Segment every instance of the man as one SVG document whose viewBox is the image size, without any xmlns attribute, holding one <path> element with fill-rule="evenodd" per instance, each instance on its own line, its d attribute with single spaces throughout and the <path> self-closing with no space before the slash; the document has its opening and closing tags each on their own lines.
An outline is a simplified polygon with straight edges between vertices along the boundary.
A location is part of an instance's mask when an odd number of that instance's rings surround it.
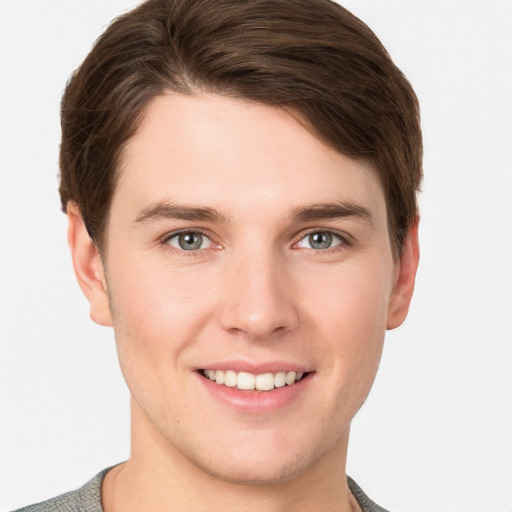
<svg viewBox="0 0 512 512">
<path fill-rule="evenodd" d="M 110 25 L 69 83 L 62 102 L 61 199 L 69 220 L 68 237 L 76 274 L 96 323 L 114 327 L 121 368 L 132 396 L 132 443 L 129 461 L 101 472 L 80 490 L 23 510 L 137 511 L 266 510 L 381 511 L 345 473 L 350 422 L 368 395 L 378 367 L 385 331 L 404 322 L 413 290 L 418 258 L 416 193 L 421 179 L 421 136 L 416 95 L 372 32 L 349 12 L 328 0 L 149 0 Z"/>
</svg>

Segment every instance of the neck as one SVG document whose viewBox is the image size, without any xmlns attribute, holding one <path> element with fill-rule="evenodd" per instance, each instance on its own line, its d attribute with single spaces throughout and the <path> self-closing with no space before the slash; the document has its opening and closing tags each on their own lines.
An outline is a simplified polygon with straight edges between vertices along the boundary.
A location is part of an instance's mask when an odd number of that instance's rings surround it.
<svg viewBox="0 0 512 512">
<path fill-rule="evenodd" d="M 198 512 L 254 512 L 264 510 L 268 512 L 282 512 L 291 510 L 302 512 L 317 510 L 338 512 L 360 510 L 347 485 L 345 472 L 348 432 L 341 436 L 338 444 L 327 454 L 304 471 L 282 481 L 278 479 L 263 483 L 243 483 L 224 480 L 208 473 L 198 467 L 174 447 L 158 432 L 149 423 L 143 412 L 132 403 L 132 451 L 128 461 L 110 471 L 105 478 L 102 487 L 102 504 L 105 512 L 137 512 L 143 510 L 147 512 L 187 512 L 191 510 Z"/>
</svg>

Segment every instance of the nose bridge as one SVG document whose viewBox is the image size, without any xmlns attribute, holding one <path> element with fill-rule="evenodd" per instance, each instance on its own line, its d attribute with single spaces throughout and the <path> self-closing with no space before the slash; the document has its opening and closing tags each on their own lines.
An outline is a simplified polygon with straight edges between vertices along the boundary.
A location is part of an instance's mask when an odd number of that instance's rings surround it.
<svg viewBox="0 0 512 512">
<path fill-rule="evenodd" d="M 291 330 L 296 327 L 298 320 L 297 313 L 293 300 L 291 277 L 287 271 L 283 255 L 269 244 L 258 248 L 251 247 L 234 251 L 227 263 L 226 282 L 226 292 L 220 314 L 220 321 L 223 328 L 231 332 L 243 333 L 252 339 L 261 339 Z"/>
</svg>

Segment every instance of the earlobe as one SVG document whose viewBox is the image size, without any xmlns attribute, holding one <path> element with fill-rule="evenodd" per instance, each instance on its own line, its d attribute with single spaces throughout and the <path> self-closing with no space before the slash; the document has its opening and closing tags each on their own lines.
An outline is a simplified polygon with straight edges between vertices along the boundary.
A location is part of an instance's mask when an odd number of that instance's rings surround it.
<svg viewBox="0 0 512 512">
<path fill-rule="evenodd" d="M 106 279 L 102 260 L 98 249 L 91 239 L 83 222 L 82 216 L 78 207 L 75 203 L 70 202 L 67 206 L 68 226 L 68 241 L 71 252 L 74 270 L 80 287 L 90 304 L 90 315 L 92 320 L 100 325 L 111 326 L 112 322 Z"/>
<path fill-rule="evenodd" d="M 417 268 L 419 262 L 418 219 L 409 230 L 403 246 L 401 258 L 397 265 L 395 280 L 388 310 L 387 329 L 390 330 L 400 326 L 406 319 L 413 293 Z"/>
</svg>

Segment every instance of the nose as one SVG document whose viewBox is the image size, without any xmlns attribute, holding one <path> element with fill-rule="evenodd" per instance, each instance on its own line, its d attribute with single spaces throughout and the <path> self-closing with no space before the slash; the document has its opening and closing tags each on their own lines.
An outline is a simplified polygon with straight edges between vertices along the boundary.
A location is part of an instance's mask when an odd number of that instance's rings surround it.
<svg viewBox="0 0 512 512">
<path fill-rule="evenodd" d="M 225 293 L 219 316 L 222 328 L 230 333 L 241 334 L 252 340 L 264 340 L 279 336 L 296 328 L 299 321 L 293 290 L 293 280 L 289 270 L 279 256 L 268 250 L 268 254 L 260 254 L 242 255 L 229 261 L 225 279 Z"/>
</svg>

